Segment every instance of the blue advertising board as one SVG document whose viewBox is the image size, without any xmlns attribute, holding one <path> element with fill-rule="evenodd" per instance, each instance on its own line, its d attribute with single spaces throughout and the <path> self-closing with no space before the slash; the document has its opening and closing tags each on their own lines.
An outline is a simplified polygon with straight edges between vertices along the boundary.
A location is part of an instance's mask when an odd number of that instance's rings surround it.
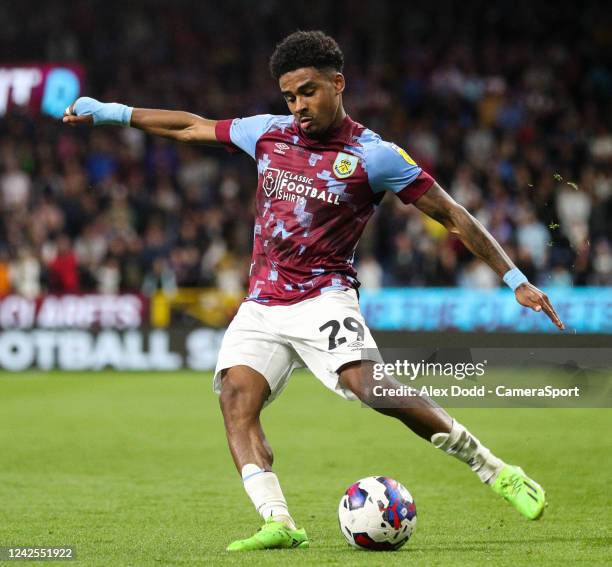
<svg viewBox="0 0 612 567">
<path fill-rule="evenodd" d="M 472 290 L 456 288 L 387 288 L 375 291 L 360 291 L 360 305 L 368 325 L 374 330 L 435 331 L 448 331 L 556 332 L 560 332 L 544 313 L 538 313 L 518 305 L 511 290 L 507 289 L 483 290 Z M 585 287 L 581 288 L 552 288 L 545 291 L 566 326 L 566 333 L 612 333 L 612 287 Z"/>
</svg>

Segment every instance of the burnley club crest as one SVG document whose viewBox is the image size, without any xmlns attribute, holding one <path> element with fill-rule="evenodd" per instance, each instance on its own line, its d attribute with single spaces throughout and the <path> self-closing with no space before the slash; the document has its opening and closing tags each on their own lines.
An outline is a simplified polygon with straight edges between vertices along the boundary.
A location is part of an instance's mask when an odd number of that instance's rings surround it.
<svg viewBox="0 0 612 567">
<path fill-rule="evenodd" d="M 333 170 L 335 174 L 338 178 L 346 178 L 350 176 L 355 172 L 358 162 L 358 157 L 353 155 L 342 152 L 339 152 L 334 162 L 333 166 Z"/>
</svg>

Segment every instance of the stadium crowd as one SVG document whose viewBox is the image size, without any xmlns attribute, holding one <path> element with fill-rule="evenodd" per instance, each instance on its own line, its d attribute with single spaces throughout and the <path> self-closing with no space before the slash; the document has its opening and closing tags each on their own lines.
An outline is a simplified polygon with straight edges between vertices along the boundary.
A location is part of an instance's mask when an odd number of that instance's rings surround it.
<svg viewBox="0 0 612 567">
<path fill-rule="evenodd" d="M 602 48 L 612 40 L 595 2 L 580 9 L 580 15 L 546 3 L 449 3 L 352 1 L 285 3 L 279 1 L 121 4 L 115 1 L 51 2 L 42 4 L 26 1 L 0 7 L 0 64 L 24 61 L 80 62 L 86 69 L 86 95 L 136 106 L 187 110 L 215 119 L 287 110 L 267 69 L 267 59 L 276 41 L 295 29 L 321 28 L 335 36 L 345 53 L 347 85 L 345 105 L 353 118 L 403 147 L 486 226 L 533 282 L 543 286 L 612 285 L 612 74 Z M 252 229 L 252 204 L 257 175 L 250 158 L 231 156 L 220 149 L 183 146 L 127 128 L 71 128 L 13 106 L 0 122 L 0 296 L 14 291 L 33 298 L 42 292 L 99 292 L 172 290 L 178 287 L 217 286 L 240 293 L 247 277 Z M 357 265 L 363 286 L 437 286 L 496 287 L 499 279 L 437 224 L 388 194 L 364 233 L 358 252 Z M 100 12 L 107 18 L 103 27 L 95 26 Z"/>
</svg>

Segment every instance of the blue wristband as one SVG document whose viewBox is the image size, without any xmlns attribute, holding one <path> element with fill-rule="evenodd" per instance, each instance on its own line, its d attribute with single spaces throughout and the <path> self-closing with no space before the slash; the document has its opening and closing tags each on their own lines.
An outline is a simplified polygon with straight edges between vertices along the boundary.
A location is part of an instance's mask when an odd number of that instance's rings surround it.
<svg viewBox="0 0 612 567">
<path fill-rule="evenodd" d="M 519 269 L 515 267 L 504 274 L 503 281 L 514 291 L 521 285 L 528 282 L 527 278 Z"/>
<path fill-rule="evenodd" d="M 73 110 L 74 114 L 78 116 L 85 115 L 92 115 L 94 125 L 107 124 L 129 126 L 133 108 L 119 103 L 102 103 L 90 97 L 81 97 L 74 103 Z"/>
</svg>

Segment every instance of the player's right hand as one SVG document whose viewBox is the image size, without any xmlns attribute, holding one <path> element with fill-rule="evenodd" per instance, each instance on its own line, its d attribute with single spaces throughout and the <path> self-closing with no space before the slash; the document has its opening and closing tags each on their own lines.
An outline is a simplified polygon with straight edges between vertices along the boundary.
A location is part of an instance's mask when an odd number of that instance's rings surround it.
<svg viewBox="0 0 612 567">
<path fill-rule="evenodd" d="M 565 325 L 560 318 L 546 294 L 530 283 L 525 283 L 518 286 L 515 292 L 516 299 L 522 306 L 528 307 L 537 312 L 543 311 L 556 326 L 561 330 L 565 330 Z"/>
<path fill-rule="evenodd" d="M 83 124 L 93 125 L 94 121 L 92 111 L 88 102 L 93 101 L 94 103 L 101 104 L 97 100 L 86 97 L 80 97 L 68 107 L 65 110 L 62 122 L 72 125 Z"/>
<path fill-rule="evenodd" d="M 63 123 L 73 124 L 114 125 L 125 126 L 129 126 L 133 109 L 123 104 L 113 102 L 109 103 L 103 103 L 90 97 L 79 97 L 75 102 L 66 109 L 63 119 Z"/>
</svg>

